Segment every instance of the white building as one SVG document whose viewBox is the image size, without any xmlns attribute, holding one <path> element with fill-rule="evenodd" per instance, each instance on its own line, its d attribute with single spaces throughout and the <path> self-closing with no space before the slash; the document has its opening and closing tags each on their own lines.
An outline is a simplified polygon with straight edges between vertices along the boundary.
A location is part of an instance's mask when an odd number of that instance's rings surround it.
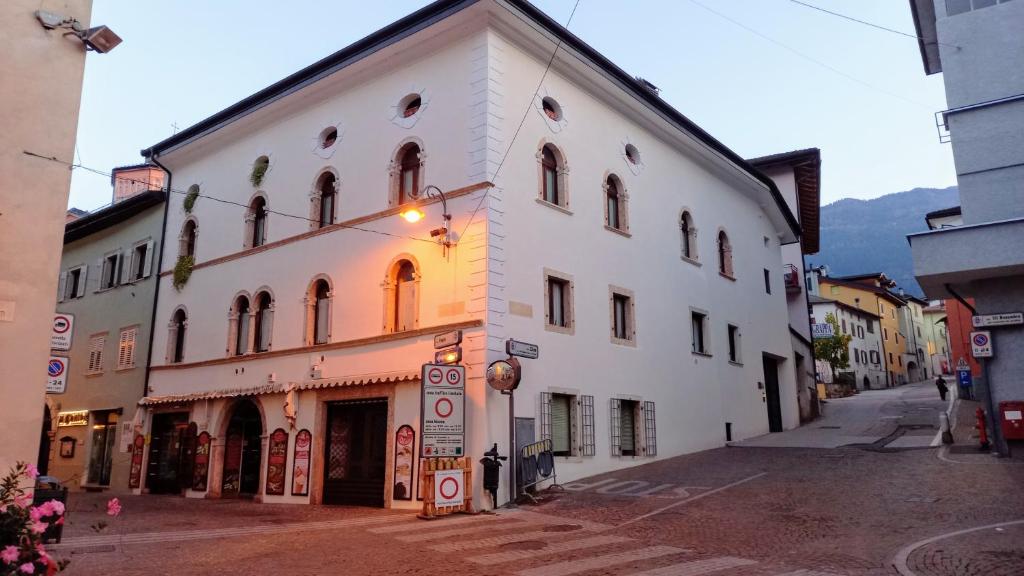
<svg viewBox="0 0 1024 576">
<path fill-rule="evenodd" d="M 848 346 L 849 358 L 849 368 L 837 371 L 852 373 L 858 390 L 886 388 L 886 372 L 884 362 L 879 316 L 869 311 L 815 295 L 809 295 L 812 308 L 812 322 L 824 323 L 828 314 L 833 314 L 839 324 L 841 334 L 852 336 Z M 831 369 L 825 361 L 817 360 L 818 371 L 825 382 L 831 382 Z"/>
<path fill-rule="evenodd" d="M 488 363 L 503 358 L 508 337 L 538 344 L 541 358 L 523 361 L 523 382 L 515 396 L 519 443 L 550 436 L 554 444 L 560 481 L 691 452 L 799 424 L 786 295 L 764 281 L 782 268 L 780 245 L 798 242 L 798 225 L 773 182 L 661 100 L 651 86 L 630 76 L 526 2 L 468 1 L 428 6 L 143 152 L 168 169 L 172 189 L 200 194 L 188 213 L 185 194 L 170 194 L 167 234 L 161 278 L 155 350 L 148 396 L 150 447 L 145 456 L 145 490 L 213 497 L 250 494 L 268 501 L 414 506 L 418 464 L 395 452 L 396 434 L 407 424 L 420 440 L 420 365 L 433 358 L 432 336 L 459 328 L 465 335 L 467 453 L 475 460 L 494 443 L 508 452 L 507 400 L 483 381 Z M 415 192 L 434 185 L 445 192 L 453 247 L 446 252 L 430 234 L 444 222 L 437 197 L 420 203 L 426 218 L 412 225 L 398 217 Z M 172 289 L 173 269 L 183 256 L 195 258 L 192 273 L 180 290 Z M 485 506 L 478 475 L 472 489 Z"/>
</svg>

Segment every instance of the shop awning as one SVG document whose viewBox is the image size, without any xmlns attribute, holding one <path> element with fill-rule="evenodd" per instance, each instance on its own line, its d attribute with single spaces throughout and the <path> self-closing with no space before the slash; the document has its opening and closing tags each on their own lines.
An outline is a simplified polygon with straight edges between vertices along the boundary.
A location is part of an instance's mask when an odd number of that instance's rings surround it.
<svg viewBox="0 0 1024 576">
<path fill-rule="evenodd" d="M 151 396 L 144 397 L 139 401 L 139 405 L 175 404 L 214 399 L 283 393 L 287 390 L 285 385 L 277 383 L 251 387 L 208 391 L 177 395 Z"/>
<path fill-rule="evenodd" d="M 413 371 L 404 371 L 384 372 L 346 376 L 342 377 L 314 379 L 299 383 L 295 386 L 295 390 L 302 390 L 323 389 L 350 386 L 367 385 L 381 383 L 394 383 L 420 380 L 420 370 Z"/>
</svg>

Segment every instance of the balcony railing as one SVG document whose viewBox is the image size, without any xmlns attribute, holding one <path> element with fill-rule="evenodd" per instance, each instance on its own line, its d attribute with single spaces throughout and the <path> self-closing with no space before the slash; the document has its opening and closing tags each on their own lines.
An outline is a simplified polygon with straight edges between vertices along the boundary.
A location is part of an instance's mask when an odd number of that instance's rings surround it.
<svg viewBox="0 0 1024 576">
<path fill-rule="evenodd" d="M 796 266 L 792 264 L 787 264 L 784 268 L 784 285 L 787 293 L 799 293 L 801 290 L 800 280 L 801 276 L 800 272 Z"/>
</svg>

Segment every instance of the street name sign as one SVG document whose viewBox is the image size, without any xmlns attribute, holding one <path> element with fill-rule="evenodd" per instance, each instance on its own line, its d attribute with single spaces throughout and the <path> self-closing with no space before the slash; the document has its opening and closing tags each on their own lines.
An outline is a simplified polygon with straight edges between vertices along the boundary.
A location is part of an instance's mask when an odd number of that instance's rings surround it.
<svg viewBox="0 0 1024 576">
<path fill-rule="evenodd" d="M 462 457 L 465 453 L 465 366 L 438 364 L 423 364 L 421 378 L 422 385 L 421 412 L 422 432 L 421 457 Z"/>
<path fill-rule="evenodd" d="M 48 375 L 46 389 L 46 393 L 51 394 L 62 394 L 66 392 L 67 383 L 68 365 L 69 359 L 65 357 L 51 356 L 49 360 L 47 369 Z"/>
<path fill-rule="evenodd" d="M 58 313 L 54 315 L 51 336 L 51 350 L 63 351 L 67 351 L 71 348 L 73 329 L 74 315 Z"/>
<path fill-rule="evenodd" d="M 993 357 L 993 349 L 990 331 L 976 331 L 970 333 L 970 340 L 972 348 L 972 356 L 976 358 L 982 358 Z"/>
<path fill-rule="evenodd" d="M 1005 313 L 978 315 L 972 316 L 972 321 L 973 327 L 978 328 L 1003 326 L 1020 325 L 1024 324 L 1024 313 L 1017 312 L 1015 313 Z"/>
<path fill-rule="evenodd" d="M 440 349 L 461 344 L 462 340 L 462 330 L 456 330 L 436 335 L 434 338 L 434 349 Z"/>
<path fill-rule="evenodd" d="M 812 325 L 812 339 L 819 339 L 830 338 L 834 336 L 834 331 L 832 325 L 828 323 L 817 323 Z"/>
<path fill-rule="evenodd" d="M 539 358 L 539 346 L 532 344 L 511 339 L 508 339 L 506 343 L 506 352 L 511 356 L 516 356 L 531 359 L 535 359 Z"/>
</svg>

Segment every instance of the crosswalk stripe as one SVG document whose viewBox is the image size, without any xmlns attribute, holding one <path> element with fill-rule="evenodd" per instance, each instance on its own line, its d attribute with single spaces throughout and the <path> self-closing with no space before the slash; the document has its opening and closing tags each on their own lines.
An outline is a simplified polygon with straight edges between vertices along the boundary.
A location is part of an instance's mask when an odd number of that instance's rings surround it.
<svg viewBox="0 0 1024 576">
<path fill-rule="evenodd" d="M 459 525 L 482 522 L 484 521 L 497 522 L 501 520 L 495 515 L 479 515 L 477 516 L 467 516 L 458 518 L 428 521 L 419 520 L 406 524 L 369 529 L 368 532 L 376 534 L 383 534 L 443 527 L 446 528 Z"/>
<path fill-rule="evenodd" d="M 777 576 L 837 576 L 835 573 L 818 571 L 804 569 L 794 571 L 776 575 Z"/>
<path fill-rule="evenodd" d="M 732 568 L 756 564 L 756 561 L 733 557 L 714 558 L 687 562 L 666 566 L 631 574 L 628 576 L 698 576 Z"/>
<path fill-rule="evenodd" d="M 483 565 L 491 565 L 547 555 L 626 542 L 632 542 L 630 538 L 619 536 L 599 535 L 580 539 L 554 543 L 550 543 L 542 549 L 536 550 L 517 550 L 475 556 L 467 558 L 471 562 Z"/>
<path fill-rule="evenodd" d="M 432 546 L 433 550 L 444 552 L 451 552 L 456 551 L 490 547 L 510 543 L 538 539 L 548 539 L 559 534 L 579 534 L 582 532 L 560 533 L 554 533 L 541 530 L 536 531 L 522 532 L 511 534 L 495 536 L 476 540 L 470 540 L 446 543 Z"/>
<path fill-rule="evenodd" d="M 402 542 L 420 542 L 470 534 L 487 531 L 508 530 L 532 526 L 532 524 L 521 522 L 503 522 L 499 524 L 484 523 L 486 525 L 474 525 L 448 530 L 435 531 L 425 532 L 417 534 L 396 536 L 396 539 Z"/>
<path fill-rule="evenodd" d="M 576 560 L 571 560 L 528 569 L 517 572 L 518 576 L 566 576 L 618 564 L 622 564 L 685 552 L 685 550 L 669 546 L 652 546 L 630 551 L 599 556 Z"/>
</svg>

